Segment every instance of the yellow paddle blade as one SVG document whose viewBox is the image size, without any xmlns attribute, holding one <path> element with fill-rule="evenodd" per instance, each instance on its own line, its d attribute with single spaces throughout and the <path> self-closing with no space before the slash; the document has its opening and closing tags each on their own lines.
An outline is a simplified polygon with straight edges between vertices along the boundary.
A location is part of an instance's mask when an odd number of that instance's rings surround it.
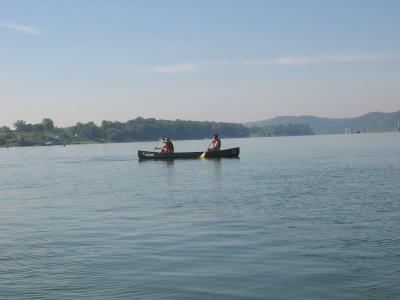
<svg viewBox="0 0 400 300">
<path fill-rule="evenodd" d="M 205 158 L 206 152 L 203 152 L 200 156 L 201 159 Z"/>
</svg>

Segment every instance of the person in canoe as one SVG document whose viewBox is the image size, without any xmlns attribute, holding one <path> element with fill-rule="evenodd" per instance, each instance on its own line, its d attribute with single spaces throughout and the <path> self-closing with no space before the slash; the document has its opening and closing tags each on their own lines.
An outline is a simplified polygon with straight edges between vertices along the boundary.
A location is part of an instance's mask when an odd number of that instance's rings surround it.
<svg viewBox="0 0 400 300">
<path fill-rule="evenodd" d="M 163 141 L 163 146 L 161 150 L 161 153 L 173 153 L 174 151 L 174 146 L 170 139 L 167 136 Z"/>
<path fill-rule="evenodd" d="M 212 138 L 210 146 L 207 148 L 207 152 L 220 151 L 221 147 L 221 141 L 218 136 L 217 134 L 214 134 Z"/>
</svg>

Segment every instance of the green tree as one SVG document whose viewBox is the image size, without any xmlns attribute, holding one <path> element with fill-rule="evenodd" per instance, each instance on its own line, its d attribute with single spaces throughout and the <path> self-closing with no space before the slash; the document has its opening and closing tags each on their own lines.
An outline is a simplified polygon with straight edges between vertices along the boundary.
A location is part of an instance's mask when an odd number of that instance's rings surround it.
<svg viewBox="0 0 400 300">
<path fill-rule="evenodd" d="M 6 126 L 2 126 L 0 129 L 0 131 L 1 131 L 7 134 L 10 133 L 11 133 L 11 129 L 10 128 Z"/>
<path fill-rule="evenodd" d="M 78 122 L 72 129 L 73 136 L 74 135 L 76 135 L 82 138 L 95 139 L 104 137 L 104 132 L 102 128 L 97 126 L 94 122 L 82 123 Z"/>
<path fill-rule="evenodd" d="M 49 118 L 45 118 L 43 119 L 41 124 L 43 125 L 44 129 L 48 131 L 52 131 L 54 128 L 54 122 Z"/>
<path fill-rule="evenodd" d="M 124 130 L 117 128 L 110 128 L 106 130 L 106 135 L 109 140 L 116 142 L 122 142 L 126 141 L 126 135 Z"/>
<path fill-rule="evenodd" d="M 309 126 L 305 124 L 294 124 L 290 123 L 286 125 L 284 125 L 280 124 L 275 126 L 271 125 L 269 125 L 262 127 L 252 127 L 251 126 L 250 131 L 253 136 L 288 136 L 307 135 L 311 135 L 314 133 L 313 132 Z"/>
<path fill-rule="evenodd" d="M 22 120 L 17 120 L 14 124 L 14 129 L 15 127 L 16 131 L 24 131 L 26 128 L 26 122 Z"/>
</svg>

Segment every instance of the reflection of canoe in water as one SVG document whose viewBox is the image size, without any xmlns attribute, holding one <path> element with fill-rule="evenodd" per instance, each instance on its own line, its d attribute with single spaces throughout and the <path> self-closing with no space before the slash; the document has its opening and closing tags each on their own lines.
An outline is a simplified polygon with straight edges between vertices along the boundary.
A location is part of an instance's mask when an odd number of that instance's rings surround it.
<svg viewBox="0 0 400 300">
<path fill-rule="evenodd" d="M 144 151 L 138 150 L 138 155 L 139 159 L 190 159 L 199 158 L 204 152 L 182 152 L 166 153 L 154 152 Z M 205 158 L 237 158 L 241 149 L 238 147 L 236 148 L 227 149 L 219 151 L 209 152 L 206 153 Z"/>
</svg>

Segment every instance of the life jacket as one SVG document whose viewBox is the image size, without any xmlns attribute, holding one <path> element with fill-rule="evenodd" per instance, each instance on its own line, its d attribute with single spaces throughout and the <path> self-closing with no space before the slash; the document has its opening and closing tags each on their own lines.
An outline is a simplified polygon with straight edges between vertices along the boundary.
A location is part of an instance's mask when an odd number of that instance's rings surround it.
<svg viewBox="0 0 400 300">
<path fill-rule="evenodd" d="M 163 147 L 162 150 L 162 152 L 174 152 L 174 147 L 172 143 L 173 142 L 168 141 L 170 142 L 166 142 Z"/>
</svg>

